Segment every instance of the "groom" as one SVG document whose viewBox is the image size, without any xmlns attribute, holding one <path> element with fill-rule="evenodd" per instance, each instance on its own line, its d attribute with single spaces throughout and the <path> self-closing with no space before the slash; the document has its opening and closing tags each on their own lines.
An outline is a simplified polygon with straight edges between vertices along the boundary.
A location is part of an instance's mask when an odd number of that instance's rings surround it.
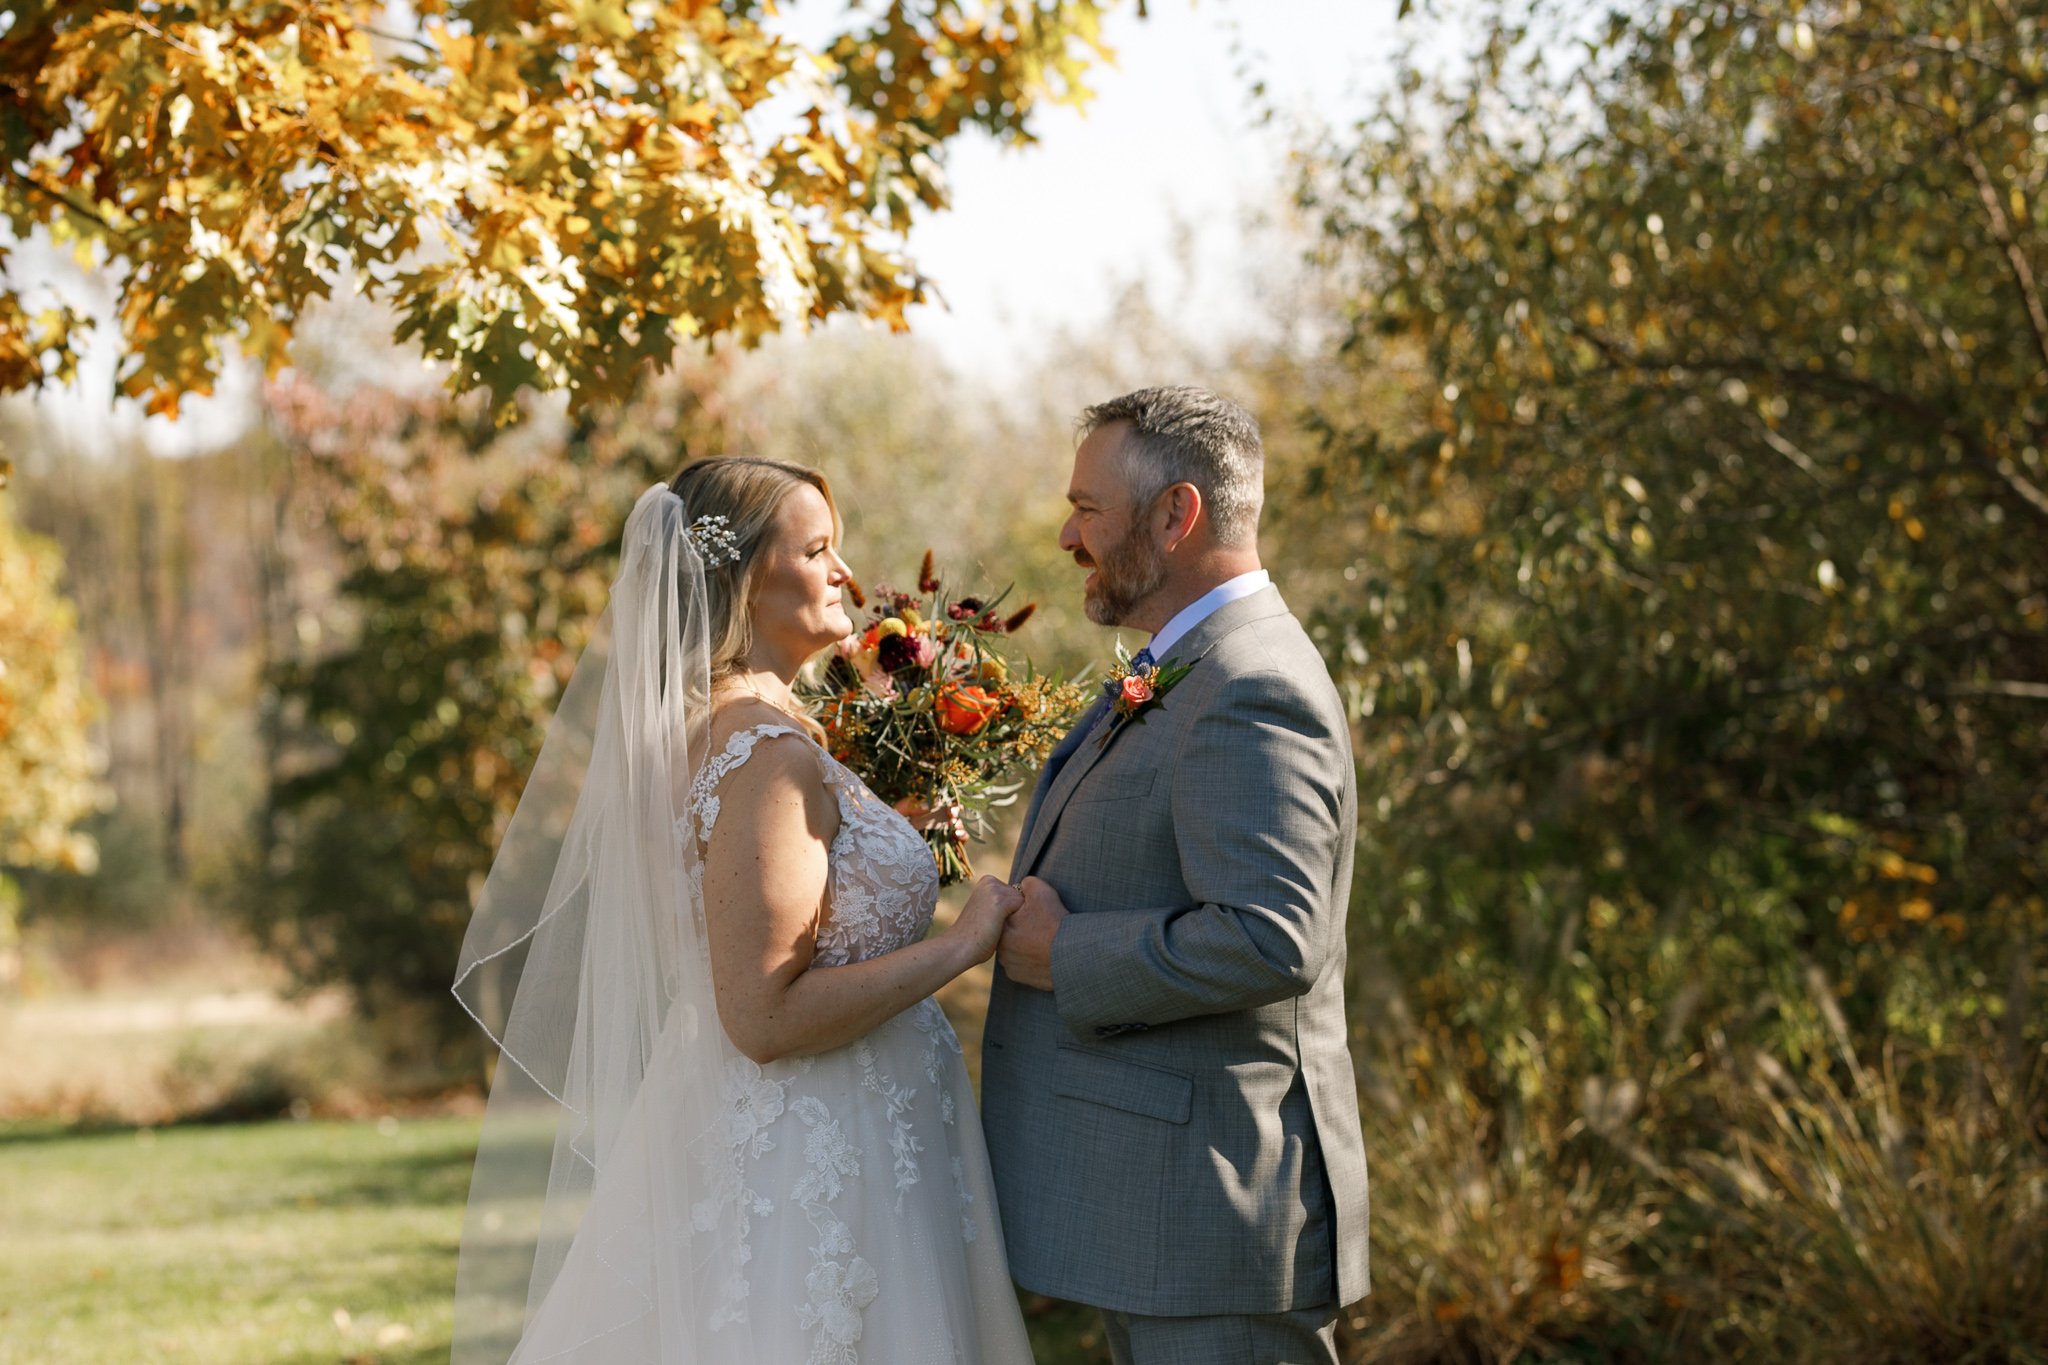
<svg viewBox="0 0 2048 1365">
<path fill-rule="evenodd" d="M 1160 665 L 1151 700 L 1103 698 L 1054 752 L 1038 784 L 1011 875 L 1026 896 L 1002 938 L 985 1032 L 982 1105 L 1011 1271 L 1025 1289 L 1098 1306 L 1118 1365 L 1334 1365 L 1337 1309 L 1367 1293 L 1366 1166 L 1345 1019 L 1345 925 L 1356 825 L 1354 774 L 1344 710 L 1318 653 L 1261 568 L 1257 545 L 1264 459 L 1256 421 L 1240 406 L 1202 389 L 1176 387 L 1139 390 L 1085 412 L 1059 545 L 1090 571 L 1083 588 L 1090 620 L 1152 632 L 1135 665 Z"/>
</svg>

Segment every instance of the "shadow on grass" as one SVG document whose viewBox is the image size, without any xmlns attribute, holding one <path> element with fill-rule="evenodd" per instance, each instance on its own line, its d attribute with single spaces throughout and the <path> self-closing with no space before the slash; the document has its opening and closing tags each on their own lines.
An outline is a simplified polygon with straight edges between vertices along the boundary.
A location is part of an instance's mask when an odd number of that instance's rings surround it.
<svg viewBox="0 0 2048 1365">
<path fill-rule="evenodd" d="M 395 1152 L 368 1158 L 358 1156 L 309 1159 L 305 1172 L 319 1180 L 325 1201 L 375 1207 L 461 1205 L 467 1198 L 475 1152 L 473 1144 L 451 1149 Z"/>
<path fill-rule="evenodd" d="M 1094 1309 L 1026 1293 L 1020 1295 L 1036 1365 L 1109 1365 L 1111 1357 L 1101 1335 L 1099 1315 Z M 446 1365 L 451 1343 L 444 1339 L 411 1341 L 401 1347 L 381 1348 L 366 1345 L 358 1351 L 331 1348 L 278 1357 L 274 1365 L 351 1365 Z"/>
<path fill-rule="evenodd" d="M 137 1125 L 110 1119 L 67 1120 L 37 1118 L 0 1121 L 0 1149 L 12 1146 L 23 1146 L 137 1131 Z"/>
<path fill-rule="evenodd" d="M 1109 1365 L 1111 1356 L 1102 1335 L 1100 1315 L 1096 1309 L 1023 1291 L 1019 1296 L 1036 1365 Z"/>
<path fill-rule="evenodd" d="M 372 1344 L 353 1345 L 344 1343 L 337 1346 L 279 1356 L 270 1365 L 448 1365 L 452 1343 L 445 1337 L 410 1341 L 401 1346 L 379 1347 Z"/>
</svg>

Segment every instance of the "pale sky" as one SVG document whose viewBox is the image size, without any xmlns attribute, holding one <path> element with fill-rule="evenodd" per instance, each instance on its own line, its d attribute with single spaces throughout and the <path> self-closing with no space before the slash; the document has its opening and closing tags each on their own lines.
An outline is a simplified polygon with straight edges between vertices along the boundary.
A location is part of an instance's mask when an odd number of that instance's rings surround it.
<svg viewBox="0 0 2048 1365">
<path fill-rule="evenodd" d="M 1179 303 L 1190 315 L 1169 320 L 1198 328 L 1244 301 L 1230 295 L 1245 275 L 1230 268 L 1241 212 L 1274 203 L 1285 193 L 1287 145 L 1280 128 L 1254 128 L 1245 63 L 1267 81 L 1267 96 L 1285 115 L 1341 125 L 1364 111 L 1364 93 L 1387 79 L 1398 33 L 1395 0 L 1153 0 L 1143 21 L 1127 6 L 1106 27 L 1119 61 L 1095 74 L 1096 100 L 1082 113 L 1061 107 L 1046 113 L 1037 145 L 1005 149 L 984 138 L 962 142 L 950 155 L 953 208 L 916 229 L 910 240 L 921 270 L 937 283 L 950 309 L 924 308 L 912 313 L 913 326 L 965 371 L 992 376 L 1062 327 L 1084 328 L 1106 315 L 1109 287 L 1138 275 L 1172 273 L 1176 234 L 1191 227 L 1203 290 Z"/>
<path fill-rule="evenodd" d="M 1004 148 L 983 137 L 964 138 L 947 152 L 953 207 L 914 229 L 912 252 L 947 304 L 914 309 L 912 323 L 959 371 L 997 386 L 1062 331 L 1084 331 L 1104 320 L 1112 287 L 1140 278 L 1152 281 L 1169 326 L 1206 330 L 1242 307 L 1253 280 L 1232 254 L 1244 248 L 1237 224 L 1246 210 L 1279 203 L 1287 179 L 1286 138 L 1279 127 L 1254 127 L 1248 71 L 1266 79 L 1267 97 L 1286 119 L 1341 124 L 1363 112 L 1365 91 L 1388 79 L 1392 49 L 1405 35 L 1394 20 L 1398 0 L 1151 0 L 1145 20 L 1126 5 L 1105 26 L 1118 61 L 1092 74 L 1097 98 L 1085 111 L 1043 110 L 1036 145 Z M 98 347 L 77 390 L 40 399 L 85 444 L 114 426 L 143 432 L 153 449 L 169 455 L 210 448 L 230 437 L 249 400 L 249 375 L 227 375 L 219 401 L 194 400 L 177 423 L 142 417 L 135 403 L 108 404 L 114 355 Z M 1182 288 L 1176 241 L 1185 235 L 1194 255 L 1196 289 Z M 813 22 L 809 2 L 796 6 L 794 28 Z M 17 265 L 35 271 L 35 252 L 23 248 Z"/>
</svg>

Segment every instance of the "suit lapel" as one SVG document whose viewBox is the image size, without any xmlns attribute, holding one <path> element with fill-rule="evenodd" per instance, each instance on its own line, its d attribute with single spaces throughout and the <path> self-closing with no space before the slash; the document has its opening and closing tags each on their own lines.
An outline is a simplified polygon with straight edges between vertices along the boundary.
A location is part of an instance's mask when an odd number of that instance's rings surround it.
<svg viewBox="0 0 2048 1365">
<path fill-rule="evenodd" d="M 1048 759 L 1048 767 L 1037 788 L 1025 828 L 1025 837 L 1012 868 L 1012 881 L 1030 872 L 1071 796 L 1088 773 L 1115 742 L 1115 731 L 1099 737 L 1091 734 L 1105 723 L 1109 703 L 1105 696 Z M 1251 622 L 1286 613 L 1286 607 L 1277 590 L 1270 586 L 1218 609 L 1174 643 L 1167 660 L 1196 664 L 1230 632 Z"/>
<path fill-rule="evenodd" d="M 1057 783 L 1064 769 L 1107 711 L 1109 705 L 1108 697 L 1099 698 L 1081 717 L 1048 756 L 1045 766 L 1036 784 L 1023 826 L 1023 835 L 1018 854 L 1013 860 L 1011 879 L 1014 883 L 1024 872 L 1023 851 L 1032 846 L 1032 836 L 1050 792 Z"/>
<path fill-rule="evenodd" d="M 1106 751 L 1112 733 L 1108 728 L 1111 718 L 1106 702 L 1099 710 L 1084 739 L 1045 788 L 1044 798 L 1029 828 L 1026 841 L 1019 854 L 1018 867 L 1020 872 L 1029 873 L 1069 798 L 1082 779 Z"/>
</svg>

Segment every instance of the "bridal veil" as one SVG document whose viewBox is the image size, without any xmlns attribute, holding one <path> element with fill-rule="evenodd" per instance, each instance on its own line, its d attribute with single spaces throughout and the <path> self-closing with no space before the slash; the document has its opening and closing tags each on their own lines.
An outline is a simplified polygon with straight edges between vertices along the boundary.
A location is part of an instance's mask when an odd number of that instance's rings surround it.
<svg viewBox="0 0 2048 1365">
<path fill-rule="evenodd" d="M 744 1315 L 744 1219 L 736 1154 L 725 1132 L 735 1052 L 716 1020 L 695 839 L 678 822 L 708 725 L 710 680 L 704 562 L 682 499 L 659 484 L 638 499 L 625 528 L 620 568 L 607 611 L 576 669 L 484 886 L 463 946 L 454 991 L 500 1048 L 463 1225 L 452 1365 L 647 1359 L 669 1365 L 751 1365 L 746 1331 L 720 1331 Z M 642 1087 L 654 1066 L 664 1083 Z M 607 1187 L 634 1192 L 607 1200 Z"/>
</svg>

